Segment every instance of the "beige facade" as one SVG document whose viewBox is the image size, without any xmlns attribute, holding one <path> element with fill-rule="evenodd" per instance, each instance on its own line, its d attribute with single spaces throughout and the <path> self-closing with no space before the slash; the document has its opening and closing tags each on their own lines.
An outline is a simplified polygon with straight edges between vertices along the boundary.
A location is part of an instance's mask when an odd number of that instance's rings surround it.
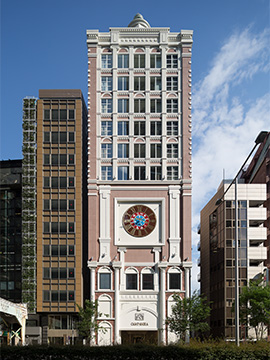
<svg viewBox="0 0 270 360">
<path fill-rule="evenodd" d="M 183 30 L 178 33 L 171 33 L 169 28 L 152 28 L 138 13 L 127 28 L 111 28 L 109 33 L 101 33 L 97 30 L 87 30 L 88 62 L 88 204 L 89 258 L 88 265 L 91 275 L 90 295 L 92 300 L 98 300 L 100 312 L 109 316 L 99 318 L 107 330 L 106 335 L 99 333 L 95 341 L 100 345 L 105 344 L 148 341 L 165 343 L 175 340 L 165 327 L 165 320 L 171 310 L 172 294 L 176 292 L 189 297 L 191 258 L 191 107 L 191 67 L 192 31 Z"/>
</svg>

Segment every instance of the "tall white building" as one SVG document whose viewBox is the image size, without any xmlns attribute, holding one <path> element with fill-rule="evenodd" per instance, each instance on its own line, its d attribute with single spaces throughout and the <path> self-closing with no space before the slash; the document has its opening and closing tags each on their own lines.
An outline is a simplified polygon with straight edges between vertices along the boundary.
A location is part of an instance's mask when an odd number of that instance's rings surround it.
<svg viewBox="0 0 270 360">
<path fill-rule="evenodd" d="M 193 31 L 183 30 L 177 33 L 170 32 L 170 28 L 152 28 L 141 15 L 137 14 L 128 26 L 123 28 L 112 28 L 106 33 L 101 33 L 97 30 L 87 30 L 88 64 L 88 149 L 89 259 L 88 264 L 91 274 L 91 299 L 98 301 L 99 309 L 104 315 L 99 319 L 108 331 L 97 335 L 97 344 L 123 343 L 148 341 L 164 343 L 175 340 L 167 330 L 165 320 L 171 310 L 172 295 L 176 292 L 188 297 L 190 293 L 191 249 L 191 108 L 191 56 Z"/>
</svg>

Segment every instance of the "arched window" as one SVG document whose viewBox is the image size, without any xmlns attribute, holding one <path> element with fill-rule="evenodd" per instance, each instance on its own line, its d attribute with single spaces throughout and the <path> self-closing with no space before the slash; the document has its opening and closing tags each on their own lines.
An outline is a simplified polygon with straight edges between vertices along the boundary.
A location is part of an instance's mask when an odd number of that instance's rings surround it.
<svg viewBox="0 0 270 360">
<path fill-rule="evenodd" d="M 168 270 L 168 290 L 181 290 L 181 270 L 177 267 L 173 267 Z"/>
<path fill-rule="evenodd" d="M 152 268 L 144 268 L 141 273 L 141 286 L 142 290 L 154 290 L 154 272 Z"/>
<path fill-rule="evenodd" d="M 98 345 L 101 346 L 107 346 L 112 344 L 112 326 L 109 322 L 105 321 L 103 321 L 99 324 L 98 337 Z"/>
<path fill-rule="evenodd" d="M 98 270 L 98 288 L 101 290 L 111 290 L 111 270 L 107 267 L 103 267 Z"/>
<path fill-rule="evenodd" d="M 104 295 L 99 296 L 98 301 L 98 310 L 100 314 L 101 312 L 100 318 L 111 318 L 112 316 L 112 300 L 110 296 L 108 295 L 102 294 Z"/>
<path fill-rule="evenodd" d="M 133 268 L 128 268 L 127 270 L 126 268 L 125 274 L 126 286 L 126 290 L 138 290 L 138 273 L 137 269 Z"/>
</svg>

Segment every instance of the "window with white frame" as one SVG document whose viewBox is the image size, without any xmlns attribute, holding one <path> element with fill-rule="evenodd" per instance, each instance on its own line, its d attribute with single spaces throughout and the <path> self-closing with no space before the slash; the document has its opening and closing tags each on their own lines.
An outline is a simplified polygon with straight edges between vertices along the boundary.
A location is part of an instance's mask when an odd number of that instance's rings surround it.
<svg viewBox="0 0 270 360">
<path fill-rule="evenodd" d="M 134 157 L 137 158 L 145 158 L 145 144 L 134 144 Z"/>
<path fill-rule="evenodd" d="M 107 317 L 111 318 L 112 316 L 112 300 L 110 296 L 106 294 L 101 294 L 98 299 L 98 303 L 99 317 L 102 318 L 107 318 Z"/>
<path fill-rule="evenodd" d="M 118 158 L 128 158 L 129 156 L 129 144 L 125 144 L 125 143 L 123 144 L 118 144 Z"/>
<path fill-rule="evenodd" d="M 118 68 L 129 68 L 129 54 L 118 54 Z"/>
<path fill-rule="evenodd" d="M 135 121 L 134 124 L 134 135 L 137 136 L 144 136 L 145 134 L 145 121 Z"/>
<path fill-rule="evenodd" d="M 121 136 L 129 135 L 129 122 L 127 121 L 119 121 L 118 124 L 118 135 L 123 135 Z"/>
<path fill-rule="evenodd" d="M 178 167 L 176 166 L 171 166 L 167 167 L 167 180 L 178 180 Z"/>
<path fill-rule="evenodd" d="M 101 180 L 112 180 L 112 166 L 102 166 L 101 169 Z"/>
<path fill-rule="evenodd" d="M 101 68 L 103 68 L 107 69 L 112 68 L 112 54 L 104 54 L 102 55 L 101 56 Z"/>
<path fill-rule="evenodd" d="M 99 269 L 98 273 L 99 285 L 99 289 L 104 290 L 110 290 L 111 288 L 111 273 L 110 269 L 106 267 L 103 267 Z"/>
<path fill-rule="evenodd" d="M 167 135 L 171 136 L 175 135 L 176 137 L 178 134 L 178 122 L 176 121 L 168 121 L 167 124 Z"/>
<path fill-rule="evenodd" d="M 160 76 L 156 77 L 158 76 L 153 76 L 151 77 L 150 78 L 150 90 L 158 91 L 161 90 L 161 78 Z"/>
<path fill-rule="evenodd" d="M 150 57 L 150 67 L 153 68 L 161 68 L 161 54 L 151 54 Z"/>
<path fill-rule="evenodd" d="M 161 121 L 151 121 L 150 126 L 150 133 L 152 136 L 156 136 L 161 135 L 162 129 Z"/>
<path fill-rule="evenodd" d="M 178 89 L 178 78 L 176 77 L 167 77 L 167 91 L 177 91 Z"/>
<path fill-rule="evenodd" d="M 150 172 L 151 180 L 161 180 L 162 176 L 162 170 L 161 166 L 151 166 L 150 168 Z"/>
<path fill-rule="evenodd" d="M 167 99 L 167 113 L 177 113 L 178 111 L 178 99 Z"/>
<path fill-rule="evenodd" d="M 150 157 L 153 158 L 161 158 L 162 156 L 162 144 L 160 143 L 156 143 L 158 144 L 150 144 Z"/>
<path fill-rule="evenodd" d="M 145 54 L 135 54 L 134 57 L 134 68 L 145 68 Z"/>
<path fill-rule="evenodd" d="M 104 113 L 111 113 L 112 111 L 112 99 L 101 99 L 101 112 Z"/>
<path fill-rule="evenodd" d="M 119 166 L 118 169 L 118 180 L 128 180 L 129 178 L 129 167 L 127 166 Z"/>
<path fill-rule="evenodd" d="M 142 286 L 142 290 L 154 290 L 154 272 L 153 270 L 149 268 L 144 268 L 146 269 L 143 269 L 141 274 L 142 280 L 141 282 Z"/>
<path fill-rule="evenodd" d="M 145 77 L 143 76 L 135 76 L 134 79 L 134 91 L 144 91 L 145 89 Z"/>
<path fill-rule="evenodd" d="M 102 76 L 101 79 L 101 91 L 111 91 L 112 89 L 112 77 L 104 76 Z"/>
<path fill-rule="evenodd" d="M 112 145 L 111 143 L 107 143 L 105 144 L 101 144 L 101 158 L 112 158 Z"/>
<path fill-rule="evenodd" d="M 150 102 L 150 112 L 153 113 L 161 113 L 161 99 L 151 99 Z"/>
<path fill-rule="evenodd" d="M 126 290 L 138 290 L 138 271 L 134 268 L 128 268 L 127 270 L 126 268 L 125 274 L 126 286 Z"/>
<path fill-rule="evenodd" d="M 129 99 L 118 99 L 118 113 L 128 113 L 129 111 Z"/>
<path fill-rule="evenodd" d="M 145 99 L 135 99 L 134 102 L 134 112 L 137 113 L 144 113 L 145 111 Z"/>
<path fill-rule="evenodd" d="M 168 290 L 180 290 L 181 288 L 181 270 L 178 268 L 170 268 L 168 272 Z"/>
<path fill-rule="evenodd" d="M 167 144 L 167 158 L 178 158 L 178 144 L 174 143 L 170 143 L 172 144 Z"/>
<path fill-rule="evenodd" d="M 121 76 L 119 77 L 118 78 L 118 90 L 122 91 L 129 90 L 129 77 L 127 76 Z"/>
<path fill-rule="evenodd" d="M 178 55 L 176 54 L 168 54 L 167 57 L 167 68 L 177 68 L 178 66 Z"/>
<path fill-rule="evenodd" d="M 112 134 L 112 121 L 101 121 L 101 136 L 111 136 Z"/>
<path fill-rule="evenodd" d="M 145 171 L 146 167 L 144 166 L 134 166 L 134 180 L 145 180 L 146 178 Z"/>
</svg>

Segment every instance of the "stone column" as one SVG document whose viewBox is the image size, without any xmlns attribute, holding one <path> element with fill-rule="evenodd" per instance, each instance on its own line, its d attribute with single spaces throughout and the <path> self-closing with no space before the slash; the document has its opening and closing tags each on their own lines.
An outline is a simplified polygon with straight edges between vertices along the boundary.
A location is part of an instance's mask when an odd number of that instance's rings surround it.
<svg viewBox="0 0 270 360">
<path fill-rule="evenodd" d="M 95 302 L 95 278 L 97 263 L 96 261 L 88 261 L 88 267 L 90 270 L 90 301 Z M 96 341 L 94 331 L 93 329 L 91 332 L 91 339 L 90 341 L 91 345 L 95 345 L 96 343 Z"/>
<path fill-rule="evenodd" d="M 114 343 L 116 344 L 120 344 L 121 342 L 119 331 L 119 315 L 120 317 L 119 310 L 119 271 L 121 268 L 121 262 L 115 261 L 114 261 L 112 265 L 114 269 L 114 280 L 115 278 L 114 285 L 115 294 L 114 301 L 114 316 L 115 320 L 114 331 Z"/>
<path fill-rule="evenodd" d="M 165 312 L 166 301 L 165 296 L 165 289 L 166 291 L 165 284 L 165 271 L 167 267 L 167 262 L 160 262 L 158 266 L 160 270 L 160 282 L 159 301 L 159 305 L 160 303 L 159 310 L 159 325 L 160 333 L 159 340 L 160 344 L 164 344 L 166 343 L 165 322 L 166 317 Z"/>
</svg>

